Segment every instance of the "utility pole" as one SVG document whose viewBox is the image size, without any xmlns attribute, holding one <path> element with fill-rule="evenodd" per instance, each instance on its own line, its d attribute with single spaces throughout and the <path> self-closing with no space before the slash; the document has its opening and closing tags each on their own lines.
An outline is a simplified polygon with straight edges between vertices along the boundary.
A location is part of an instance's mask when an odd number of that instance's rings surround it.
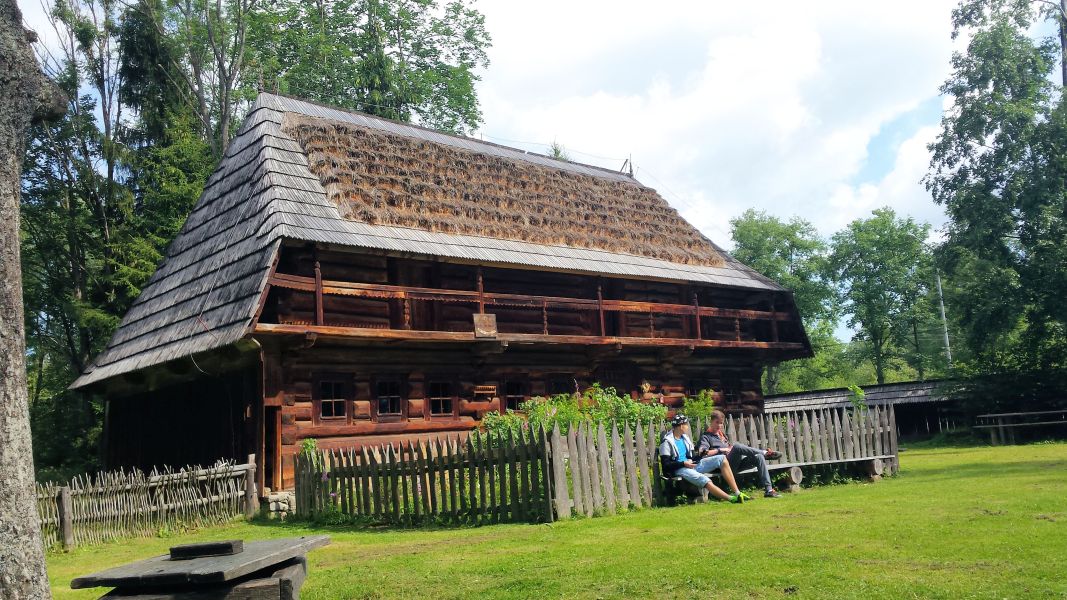
<svg viewBox="0 0 1067 600">
<path fill-rule="evenodd" d="M 943 297 L 942 286 L 939 270 L 936 270 L 936 279 L 939 301 L 940 313 L 943 326 L 944 344 L 949 368 L 952 368 L 952 359 L 946 314 Z"/>
</svg>

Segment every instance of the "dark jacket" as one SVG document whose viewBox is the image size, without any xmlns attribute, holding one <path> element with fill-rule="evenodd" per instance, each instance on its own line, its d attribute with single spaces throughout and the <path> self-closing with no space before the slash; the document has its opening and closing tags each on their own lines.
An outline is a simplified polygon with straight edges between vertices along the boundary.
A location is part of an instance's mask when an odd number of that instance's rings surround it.
<svg viewBox="0 0 1067 600">
<path fill-rule="evenodd" d="M 699 455 L 703 455 L 708 449 L 719 450 L 731 445 L 728 439 L 725 440 L 716 434 L 706 430 L 701 436 L 699 441 L 698 452 Z M 712 456 L 718 454 L 718 452 L 712 452 Z"/>
</svg>

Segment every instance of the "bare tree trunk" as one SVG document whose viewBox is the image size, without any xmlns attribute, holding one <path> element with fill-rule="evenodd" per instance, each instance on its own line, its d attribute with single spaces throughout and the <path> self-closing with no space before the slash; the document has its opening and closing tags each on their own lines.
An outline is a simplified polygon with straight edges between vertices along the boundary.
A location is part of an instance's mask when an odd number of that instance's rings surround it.
<svg viewBox="0 0 1067 600">
<path fill-rule="evenodd" d="M 19 239 L 20 179 L 28 126 L 34 118 L 54 116 L 61 112 L 64 103 L 57 90 L 42 74 L 30 46 L 36 36 L 22 28 L 22 16 L 14 0 L 0 0 L 0 216 L 0 370 L 0 598 L 15 600 L 50 598 L 39 520 L 36 510 L 31 435 L 29 423 Z"/>
<path fill-rule="evenodd" d="M 1061 48 L 1061 55 L 1060 59 L 1061 67 L 1061 85 L 1067 88 L 1067 0 L 1060 0 L 1059 12 L 1057 21 L 1058 21 L 1059 36 Z"/>
</svg>

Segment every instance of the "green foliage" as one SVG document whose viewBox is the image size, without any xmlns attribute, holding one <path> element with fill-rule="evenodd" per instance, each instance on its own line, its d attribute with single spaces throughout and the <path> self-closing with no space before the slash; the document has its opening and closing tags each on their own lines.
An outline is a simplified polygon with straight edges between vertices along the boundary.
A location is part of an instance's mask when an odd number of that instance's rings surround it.
<svg viewBox="0 0 1067 600">
<path fill-rule="evenodd" d="M 492 413 L 486 414 L 482 421 L 483 429 L 491 435 L 505 435 L 518 432 L 525 427 L 535 427 L 549 432 L 557 425 L 563 434 L 581 423 L 600 424 L 618 423 L 620 427 L 627 422 L 633 427 L 638 423 L 660 423 L 666 417 L 666 407 L 656 403 L 644 403 L 633 399 L 629 396 L 618 394 L 614 388 L 602 388 L 599 383 L 595 383 L 581 394 L 560 394 L 549 398 L 535 397 L 521 404 L 521 414 L 508 410 L 506 414 Z"/>
<path fill-rule="evenodd" d="M 821 328 L 832 332 L 837 319 L 837 298 L 827 261 L 828 245 L 817 233 L 813 225 L 797 216 L 787 222 L 761 211 L 750 209 L 731 221 L 731 235 L 734 245 L 733 255 L 759 272 L 793 291 L 795 304 L 807 329 Z M 786 365 L 768 365 L 765 370 L 764 383 L 765 393 L 772 394 L 781 391 L 782 377 L 789 377 L 787 372 L 809 361 L 795 361 Z M 817 354 L 821 348 L 812 343 Z"/>
<path fill-rule="evenodd" d="M 926 315 L 919 308 L 919 299 L 929 292 L 929 276 L 930 254 L 925 244 L 930 225 L 916 223 L 912 218 L 900 219 L 889 207 L 875 210 L 871 218 L 853 221 L 847 228 L 833 236 L 833 250 L 830 258 L 849 316 L 848 325 L 859 328 L 858 339 L 866 343 L 859 349 L 875 366 L 877 384 L 885 383 L 887 370 L 894 361 L 903 359 L 909 333 L 919 327 L 918 321 Z"/>
<path fill-rule="evenodd" d="M 710 389 L 698 390 L 698 394 L 694 397 L 684 397 L 683 402 L 682 413 L 691 419 L 700 419 L 705 423 L 715 409 L 714 391 Z"/>
<path fill-rule="evenodd" d="M 1065 30 L 1067 19 L 1049 4 L 991 0 L 963 1 L 953 14 L 954 35 L 966 34 L 967 48 L 952 55 L 952 73 L 940 90 L 952 101 L 936 141 L 931 145 L 932 161 L 925 181 L 936 202 L 943 206 L 950 220 L 937 260 L 947 277 L 946 304 L 960 334 L 957 362 L 960 375 L 980 378 L 971 397 L 983 403 L 978 392 L 992 381 L 1015 383 L 993 385 L 1018 406 L 1046 394 L 1039 373 L 1046 373 L 1048 381 L 1067 381 L 1067 309 L 1063 299 L 1067 293 L 1067 110 L 1062 85 L 1067 69 L 1061 36 L 1035 37 L 1032 31 Z"/>
<path fill-rule="evenodd" d="M 859 410 L 867 410 L 867 405 L 865 401 L 865 392 L 861 387 L 855 384 L 851 384 L 847 386 L 850 393 L 849 396 L 849 401 L 854 409 Z"/>
<path fill-rule="evenodd" d="M 311 455 L 315 454 L 317 450 L 317 440 L 314 438 L 305 438 L 301 440 L 300 447 L 302 454 Z"/>
<path fill-rule="evenodd" d="M 253 13 L 250 31 L 250 66 L 259 87 L 402 121 L 416 119 L 426 126 L 458 132 L 470 131 L 482 120 L 474 88 L 479 79 L 477 70 L 488 65 L 486 50 L 491 43 L 482 16 L 467 0 L 453 0 L 443 3 L 432 0 L 340 0 L 314 3 L 292 0 L 281 0 L 270 9 Z"/>
<path fill-rule="evenodd" d="M 518 434 L 523 428 L 527 426 L 527 421 L 522 415 L 509 409 L 504 415 L 498 412 L 490 412 L 485 414 L 481 421 L 481 425 L 484 431 L 489 434 L 495 436 L 506 437 L 509 433 L 514 434 Z"/>
</svg>

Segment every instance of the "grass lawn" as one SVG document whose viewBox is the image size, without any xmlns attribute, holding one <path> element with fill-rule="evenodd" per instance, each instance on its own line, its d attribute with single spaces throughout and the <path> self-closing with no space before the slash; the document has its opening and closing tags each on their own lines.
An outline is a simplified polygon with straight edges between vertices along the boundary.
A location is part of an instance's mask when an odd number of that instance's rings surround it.
<svg viewBox="0 0 1067 600">
<path fill-rule="evenodd" d="M 900 475 L 874 484 L 859 483 L 811 488 L 775 501 L 758 498 L 742 506 L 722 504 L 693 505 L 543 525 L 512 525 L 430 530 L 325 530 L 275 524 L 236 524 L 163 539 L 141 539 L 49 556 L 49 573 L 56 598 L 97 598 L 103 590 L 70 591 L 68 582 L 77 575 L 166 552 L 170 545 L 200 540 L 236 538 L 250 539 L 329 532 L 333 544 L 312 553 L 304 599 L 485 596 L 522 598 L 741 597 L 915 597 L 974 598 L 1067 597 L 1067 443 L 992 448 L 916 448 L 902 453 Z"/>
</svg>

